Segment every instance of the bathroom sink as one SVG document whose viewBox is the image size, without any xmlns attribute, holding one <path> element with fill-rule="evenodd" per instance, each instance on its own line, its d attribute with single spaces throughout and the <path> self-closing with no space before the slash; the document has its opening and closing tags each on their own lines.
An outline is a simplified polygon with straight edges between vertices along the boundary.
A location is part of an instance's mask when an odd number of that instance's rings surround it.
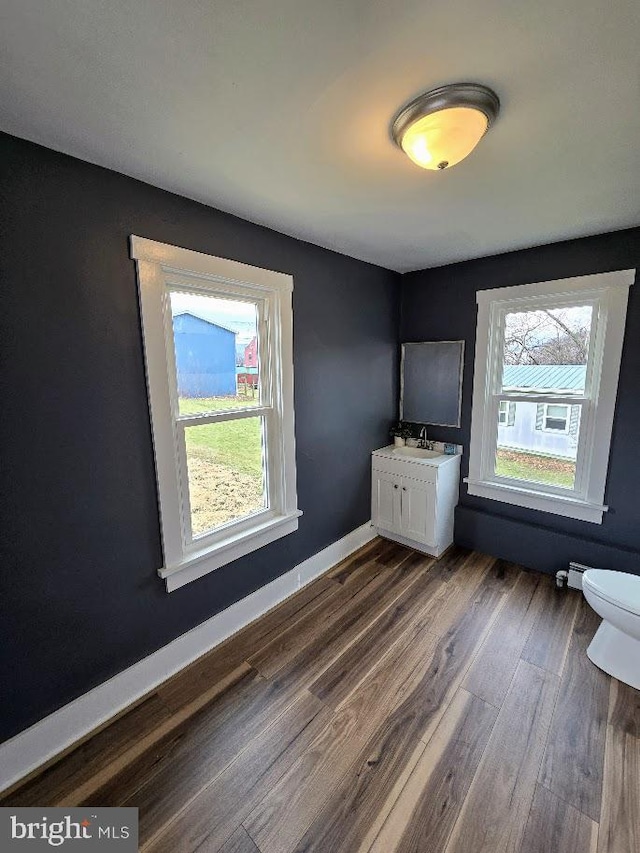
<svg viewBox="0 0 640 853">
<path fill-rule="evenodd" d="M 435 458 L 441 456 L 441 452 L 415 447 L 404 446 L 400 447 L 396 447 L 391 451 L 395 455 L 419 459 L 426 459 Z"/>
</svg>

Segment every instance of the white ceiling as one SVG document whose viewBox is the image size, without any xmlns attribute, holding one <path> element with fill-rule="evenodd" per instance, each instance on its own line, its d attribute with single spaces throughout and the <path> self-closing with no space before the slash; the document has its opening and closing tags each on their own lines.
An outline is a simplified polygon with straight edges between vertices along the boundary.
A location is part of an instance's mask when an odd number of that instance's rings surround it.
<svg viewBox="0 0 640 853">
<path fill-rule="evenodd" d="M 0 86 L 0 128 L 307 240 L 399 271 L 416 269 L 547 242 L 640 224 L 640 2 L 634 0 L 291 0 L 0 0 L 0 51 L 5 65 Z M 421 91 L 447 82 L 474 80 L 495 88 L 503 109 L 494 127 L 469 159 L 442 174 L 418 169 L 391 143 L 387 127 L 397 108 Z"/>
</svg>

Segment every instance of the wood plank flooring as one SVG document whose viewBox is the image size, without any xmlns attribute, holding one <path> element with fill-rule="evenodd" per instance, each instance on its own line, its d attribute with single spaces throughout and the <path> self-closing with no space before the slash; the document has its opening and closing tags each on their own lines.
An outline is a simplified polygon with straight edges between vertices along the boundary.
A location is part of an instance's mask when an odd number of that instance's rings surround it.
<svg viewBox="0 0 640 853">
<path fill-rule="evenodd" d="M 438 561 L 379 538 L 174 677 L 84 741 L 4 795 L 0 805 L 122 805 L 139 807 L 141 849 L 148 853 L 518 853 L 637 853 L 640 849 L 640 693 L 608 677 L 589 662 L 584 652 L 599 622 L 577 591 L 556 591 L 551 577 L 454 546 Z"/>
</svg>

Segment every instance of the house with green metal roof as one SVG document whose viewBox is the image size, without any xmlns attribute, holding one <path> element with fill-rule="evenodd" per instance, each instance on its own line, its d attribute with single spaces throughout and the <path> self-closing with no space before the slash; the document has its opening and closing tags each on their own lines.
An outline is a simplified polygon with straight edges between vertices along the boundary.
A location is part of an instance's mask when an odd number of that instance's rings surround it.
<svg viewBox="0 0 640 853">
<path fill-rule="evenodd" d="M 498 427 L 498 447 L 554 456 L 564 459 L 575 460 L 580 426 L 581 405 L 566 403 L 538 403 L 527 401 L 504 400 L 499 404 Z M 550 391 L 567 396 L 581 393 L 585 388 L 586 365 L 505 365 L 503 373 L 503 390 L 511 393 L 521 391 L 528 393 L 537 391 L 548 395 Z"/>
</svg>

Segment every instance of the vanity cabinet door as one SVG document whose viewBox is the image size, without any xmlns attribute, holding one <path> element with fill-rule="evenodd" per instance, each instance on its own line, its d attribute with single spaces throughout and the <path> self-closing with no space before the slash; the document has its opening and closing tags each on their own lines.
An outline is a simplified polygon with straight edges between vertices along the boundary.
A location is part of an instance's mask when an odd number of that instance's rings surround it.
<svg viewBox="0 0 640 853">
<path fill-rule="evenodd" d="M 372 522 L 375 527 L 391 531 L 399 531 L 400 525 L 400 506 L 401 478 L 396 475 L 374 469 L 372 473 Z"/>
<path fill-rule="evenodd" d="M 400 483 L 400 522 L 402 535 L 417 542 L 429 545 L 436 545 L 435 526 L 436 513 L 435 509 L 436 487 L 435 483 L 430 483 L 403 477 Z"/>
</svg>

